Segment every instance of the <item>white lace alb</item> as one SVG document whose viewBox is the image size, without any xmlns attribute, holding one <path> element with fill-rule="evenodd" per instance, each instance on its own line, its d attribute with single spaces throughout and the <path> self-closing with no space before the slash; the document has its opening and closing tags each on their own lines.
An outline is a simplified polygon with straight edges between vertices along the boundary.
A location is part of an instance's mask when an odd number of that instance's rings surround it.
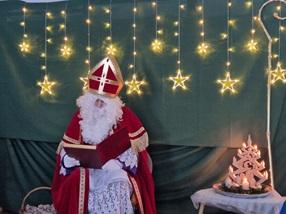
<svg viewBox="0 0 286 214">
<path fill-rule="evenodd" d="M 120 155 L 118 157 L 119 160 L 124 163 L 125 167 L 129 167 L 131 169 L 135 167 L 137 168 L 138 164 L 138 160 L 137 153 L 131 148 L 130 148 L 124 152 Z"/>
<path fill-rule="evenodd" d="M 130 190 L 129 183 L 125 181 L 117 181 L 119 182 L 114 182 L 109 184 L 106 188 L 100 190 L 94 191 L 89 191 L 88 206 L 89 214 L 133 214 L 134 212 L 130 198 L 131 196 Z"/>
</svg>

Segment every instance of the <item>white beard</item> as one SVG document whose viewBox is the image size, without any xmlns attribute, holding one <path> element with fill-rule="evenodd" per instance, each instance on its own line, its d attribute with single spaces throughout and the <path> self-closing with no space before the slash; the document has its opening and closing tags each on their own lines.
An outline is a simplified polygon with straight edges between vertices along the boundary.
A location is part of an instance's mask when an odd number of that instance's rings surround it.
<svg viewBox="0 0 286 214">
<path fill-rule="evenodd" d="M 116 128 L 117 123 L 121 119 L 123 114 L 122 109 L 124 104 L 119 97 L 111 98 L 93 94 L 89 92 L 87 92 L 77 99 L 77 104 L 80 109 L 80 115 L 82 119 L 79 123 L 81 128 L 81 132 L 84 142 L 90 144 L 98 144 L 101 142 L 113 132 L 113 128 Z M 95 107 L 95 101 L 98 99 L 104 100 L 105 105 L 101 108 Z"/>
</svg>

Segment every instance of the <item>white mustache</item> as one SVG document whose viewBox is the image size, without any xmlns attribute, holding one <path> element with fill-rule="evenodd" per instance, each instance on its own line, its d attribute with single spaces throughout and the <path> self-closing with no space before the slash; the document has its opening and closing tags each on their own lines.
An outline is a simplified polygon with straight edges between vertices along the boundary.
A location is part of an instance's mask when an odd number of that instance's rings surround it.
<svg viewBox="0 0 286 214">
<path fill-rule="evenodd" d="M 95 119 L 103 117 L 105 114 L 106 116 L 106 109 L 105 108 L 101 108 L 95 107 L 93 110 L 93 118 Z"/>
</svg>

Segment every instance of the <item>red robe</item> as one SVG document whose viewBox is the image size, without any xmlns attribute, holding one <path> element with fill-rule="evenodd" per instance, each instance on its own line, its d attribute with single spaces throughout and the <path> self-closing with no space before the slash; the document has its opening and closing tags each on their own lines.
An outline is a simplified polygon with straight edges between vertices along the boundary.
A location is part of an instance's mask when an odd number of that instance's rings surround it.
<svg viewBox="0 0 286 214">
<path fill-rule="evenodd" d="M 72 171 L 69 175 L 65 176 L 59 174 L 61 166 L 60 153 L 63 143 L 83 144 L 79 122 L 81 120 L 79 110 L 73 117 L 69 125 L 57 150 L 56 163 L 52 187 L 52 197 L 54 206 L 58 214 L 88 214 L 89 175 L 89 170 L 82 167 L 78 167 Z M 127 171 L 129 179 L 132 185 L 138 204 L 138 209 L 140 214 L 156 214 L 156 209 L 154 191 L 154 184 L 149 162 L 149 156 L 146 150 L 144 150 L 138 153 L 138 167 L 135 176 Z M 127 107 L 122 107 L 123 113 L 122 120 L 118 122 L 117 127 L 114 131 L 124 128 L 128 130 L 131 143 L 133 142 L 141 144 L 146 146 L 146 132 L 140 121 L 134 113 Z"/>
</svg>

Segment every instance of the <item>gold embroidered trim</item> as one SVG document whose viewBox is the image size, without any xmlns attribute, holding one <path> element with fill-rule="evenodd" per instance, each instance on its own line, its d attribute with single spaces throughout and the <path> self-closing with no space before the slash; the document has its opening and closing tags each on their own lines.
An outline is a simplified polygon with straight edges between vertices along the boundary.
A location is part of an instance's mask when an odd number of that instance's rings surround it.
<svg viewBox="0 0 286 214">
<path fill-rule="evenodd" d="M 60 154 L 61 151 L 63 147 L 63 144 L 66 142 L 62 141 L 61 141 L 58 146 L 56 152 L 56 154 Z"/>
<path fill-rule="evenodd" d="M 75 139 L 71 138 L 64 134 L 63 139 L 68 141 L 68 142 L 76 144 L 80 144 L 80 141 Z"/>
<path fill-rule="evenodd" d="M 85 169 L 81 167 L 80 168 L 80 175 L 79 192 L 79 201 L 78 210 L 78 214 L 83 214 L 84 212 L 84 208 L 85 186 Z"/>
<path fill-rule="evenodd" d="M 61 145 L 65 148 L 78 148 L 83 149 L 96 150 L 97 146 L 96 145 L 92 145 L 78 144 L 72 144 L 64 142 L 63 141 L 63 145 Z"/>
<path fill-rule="evenodd" d="M 140 213 L 143 214 L 144 214 L 144 209 L 141 196 L 136 180 L 132 177 L 130 175 L 129 179 L 130 178 L 132 184 L 137 198 L 139 205 Z"/>
<path fill-rule="evenodd" d="M 149 143 L 148 139 L 148 135 L 146 131 L 143 135 L 138 138 L 134 139 L 136 140 L 131 139 L 131 146 L 135 151 L 140 152 L 146 149 L 147 146 L 148 148 Z"/>
<path fill-rule="evenodd" d="M 145 130 L 144 127 L 141 127 L 141 128 L 134 132 L 130 133 L 129 132 L 129 137 L 135 137 L 141 133 Z"/>
<path fill-rule="evenodd" d="M 104 83 L 106 84 L 107 82 L 107 84 L 118 85 L 118 82 L 113 80 L 106 79 Z M 100 82 L 102 78 L 103 77 L 98 77 L 92 76 L 88 78 L 94 80 L 96 81 L 99 81 Z"/>
</svg>

